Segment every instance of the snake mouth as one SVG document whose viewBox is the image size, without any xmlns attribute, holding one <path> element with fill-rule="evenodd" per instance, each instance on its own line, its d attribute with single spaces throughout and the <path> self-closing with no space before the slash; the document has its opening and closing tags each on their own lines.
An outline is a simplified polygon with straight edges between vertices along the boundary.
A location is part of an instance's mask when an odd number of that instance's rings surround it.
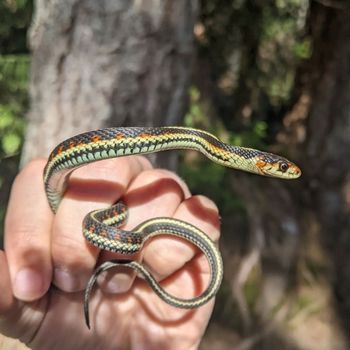
<svg viewBox="0 0 350 350">
<path fill-rule="evenodd" d="M 295 179 L 301 177 L 301 172 L 300 168 L 293 163 L 285 159 L 281 158 L 276 161 L 276 160 L 267 159 L 262 156 L 256 163 L 257 173 L 269 177 L 275 177 L 283 179 Z"/>
<path fill-rule="evenodd" d="M 271 177 L 282 177 L 284 176 L 279 176 L 278 172 L 276 170 L 278 169 L 278 165 L 276 168 L 276 164 L 271 163 L 264 160 L 265 159 L 260 158 L 256 163 L 257 173 L 264 176 Z"/>
<path fill-rule="evenodd" d="M 294 173 L 295 178 L 299 178 L 302 174 L 302 173 L 301 169 L 297 166 L 293 164 L 294 170 L 293 175 Z"/>
</svg>

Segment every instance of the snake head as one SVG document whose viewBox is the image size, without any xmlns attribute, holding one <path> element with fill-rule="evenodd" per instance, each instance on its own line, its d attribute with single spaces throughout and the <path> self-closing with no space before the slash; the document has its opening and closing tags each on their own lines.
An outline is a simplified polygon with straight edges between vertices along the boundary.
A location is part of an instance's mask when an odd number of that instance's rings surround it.
<svg viewBox="0 0 350 350">
<path fill-rule="evenodd" d="M 264 154 L 260 156 L 256 164 L 258 168 L 260 173 L 267 176 L 276 177 L 286 179 L 295 179 L 301 176 L 301 171 L 299 167 L 285 158 L 272 154 L 268 153 L 264 153 Z"/>
</svg>

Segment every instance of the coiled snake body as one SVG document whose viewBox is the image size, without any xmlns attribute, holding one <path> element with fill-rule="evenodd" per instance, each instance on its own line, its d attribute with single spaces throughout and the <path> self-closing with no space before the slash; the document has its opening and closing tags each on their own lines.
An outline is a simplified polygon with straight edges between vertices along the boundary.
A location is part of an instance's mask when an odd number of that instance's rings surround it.
<svg viewBox="0 0 350 350">
<path fill-rule="evenodd" d="M 61 143 L 52 151 L 44 171 L 44 179 L 45 189 L 50 207 L 55 214 L 64 194 L 69 176 L 74 169 L 89 163 L 105 159 L 137 154 L 144 154 L 174 149 L 188 149 L 197 150 L 213 161 L 224 166 L 262 175 L 288 179 L 298 178 L 301 174 L 300 169 L 293 163 L 282 157 L 257 150 L 229 145 L 222 142 L 214 136 L 202 130 L 182 127 L 116 127 L 87 132 L 68 139 Z M 122 203 L 118 203 L 109 208 L 94 211 L 86 215 L 83 224 L 83 234 L 88 241 L 101 249 L 127 254 L 135 253 L 141 249 L 145 241 L 152 237 L 163 234 L 173 235 L 189 241 L 200 249 L 207 257 L 211 270 L 211 278 L 207 287 L 200 295 L 190 299 L 183 299 L 173 296 L 166 292 L 142 264 L 136 261 L 122 260 L 106 262 L 96 269 L 86 288 L 84 306 L 86 322 L 89 328 L 88 300 L 91 290 L 99 274 L 113 266 L 120 265 L 131 267 L 144 277 L 151 287 L 165 302 L 180 308 L 194 308 L 204 304 L 216 294 L 220 286 L 223 275 L 223 267 L 220 253 L 211 239 L 203 232 L 194 226 L 179 220 L 168 218 L 157 218 L 151 219 L 141 224 L 131 231 L 126 231 L 120 228 L 127 216 L 127 207 Z"/>
</svg>

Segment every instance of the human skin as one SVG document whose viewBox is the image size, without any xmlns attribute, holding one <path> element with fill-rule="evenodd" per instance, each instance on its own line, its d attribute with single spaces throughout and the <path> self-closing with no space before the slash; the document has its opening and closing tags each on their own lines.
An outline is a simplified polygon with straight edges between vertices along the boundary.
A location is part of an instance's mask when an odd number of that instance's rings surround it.
<svg viewBox="0 0 350 350">
<path fill-rule="evenodd" d="M 144 157 L 133 156 L 98 162 L 76 170 L 71 177 L 69 186 L 56 215 L 50 211 L 44 190 L 42 174 L 46 161 L 41 159 L 30 162 L 17 176 L 13 185 L 5 222 L 5 251 L 0 251 L 0 333 L 19 339 L 33 349 L 196 349 L 200 343 L 212 311 L 214 300 L 195 310 L 183 310 L 170 306 L 160 299 L 142 279 L 136 278 L 133 270 L 115 268 L 99 278 L 90 302 L 91 331 L 86 327 L 83 314 L 83 292 L 96 264 L 121 257 L 117 254 L 99 250 L 84 239 L 81 232 L 81 222 L 88 211 L 110 205 L 122 197 L 130 209 L 126 229 L 131 229 L 147 219 L 160 216 L 173 217 L 190 223 L 205 231 L 216 243 L 219 238 L 219 217 L 217 208 L 213 202 L 202 196 L 192 196 L 185 183 L 175 174 L 165 170 L 153 169 Z M 188 299 L 201 292 L 209 281 L 210 271 L 206 258 L 198 249 L 186 241 L 162 235 L 154 239 L 142 249 L 142 254 L 136 255 L 171 294 Z"/>
</svg>

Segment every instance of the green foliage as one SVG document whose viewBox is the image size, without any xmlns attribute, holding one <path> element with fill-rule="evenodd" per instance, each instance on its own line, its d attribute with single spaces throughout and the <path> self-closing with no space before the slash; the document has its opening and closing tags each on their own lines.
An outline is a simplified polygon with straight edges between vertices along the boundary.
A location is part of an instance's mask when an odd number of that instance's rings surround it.
<svg viewBox="0 0 350 350">
<path fill-rule="evenodd" d="M 0 2 L 0 54 L 22 54 L 27 52 L 26 37 L 26 33 L 31 19 L 33 7 L 33 0 L 4 0 Z"/>
<path fill-rule="evenodd" d="M 260 79 L 259 84 L 266 93 L 270 100 L 271 104 L 277 106 L 289 100 L 293 86 L 294 80 L 295 69 L 300 59 L 304 59 L 309 58 L 311 53 L 309 40 L 301 37 L 307 9 L 307 2 L 303 0 L 286 1 L 280 0 L 276 2 L 276 6 L 267 6 L 263 8 L 262 17 L 262 29 L 259 46 L 259 52 L 258 63 L 260 70 Z"/>
<path fill-rule="evenodd" d="M 249 129 L 242 131 L 238 133 L 232 132 L 230 134 L 230 143 L 237 146 L 248 147 L 252 148 L 265 149 L 266 145 L 264 141 L 266 137 L 267 133 L 267 123 L 264 121 L 254 121 Z"/>
<path fill-rule="evenodd" d="M 294 56 L 300 59 L 307 59 L 311 57 L 311 53 L 312 53 L 310 40 L 307 37 L 299 42 L 295 43 L 294 48 Z"/>
<path fill-rule="evenodd" d="M 0 56 L 0 91 L 1 95 L 0 100 L 0 160 L 7 157 L 15 154 L 19 152 L 23 137 L 24 125 L 23 115 L 27 105 L 27 86 L 29 66 L 29 57 L 26 55 L 10 55 L 8 56 Z"/>
<path fill-rule="evenodd" d="M 6 0 L 0 2 L 0 239 L 3 228 L 3 219 L 5 214 L 7 199 L 11 182 L 16 173 L 18 164 L 18 157 L 22 143 L 25 125 L 23 117 L 27 108 L 28 102 L 27 91 L 30 60 L 26 44 L 26 34 L 31 20 L 33 4 L 32 0 Z"/>
<path fill-rule="evenodd" d="M 188 111 L 184 119 L 184 125 L 188 127 L 200 128 L 213 131 L 219 127 L 219 121 L 215 121 L 211 122 L 208 111 L 206 110 L 205 101 L 201 98 L 201 94 L 199 90 L 196 86 L 191 86 L 189 93 L 190 101 Z M 215 126 L 214 128 L 213 123 Z"/>
<path fill-rule="evenodd" d="M 246 1 L 236 0 L 229 1 L 211 0 L 201 0 L 201 8 L 200 21 L 202 28 L 197 36 L 201 59 L 210 62 L 211 76 L 214 84 L 213 107 L 223 122 L 229 130 L 244 131 L 255 129 L 257 121 L 264 121 L 266 126 L 266 135 L 270 137 L 279 129 L 277 123 L 283 118 L 283 113 L 289 106 L 291 102 L 291 95 L 294 85 L 296 68 L 301 60 L 309 58 L 311 54 L 311 46 L 309 38 L 305 36 L 304 27 L 309 2 L 305 0 L 277 0 L 266 3 L 250 0 Z"/>
<path fill-rule="evenodd" d="M 179 172 L 181 176 L 187 183 L 193 194 L 203 194 L 210 198 L 220 207 L 220 211 L 222 215 L 232 212 L 233 210 L 242 209 L 241 202 L 227 190 L 223 188 L 229 188 L 227 173 L 226 169 L 202 158 L 198 158 L 193 161 L 189 162 L 185 159 L 180 165 Z"/>
<path fill-rule="evenodd" d="M 27 107 L 28 100 L 27 93 L 27 86 L 29 66 L 29 57 L 26 55 L 11 55 L 7 56 L 0 56 L 0 190 L 1 194 L 0 199 L 0 238 L 3 230 L 3 222 L 10 183 L 16 172 L 17 168 L 18 157 L 12 157 L 19 154 L 23 139 L 25 125 L 23 116 Z"/>
<path fill-rule="evenodd" d="M 23 115 L 28 103 L 27 90 L 28 76 L 30 59 L 27 53 L 26 42 L 26 32 L 30 22 L 32 10 L 32 1 L 24 0 L 7 0 L 0 3 L 0 46 L 2 55 L 0 55 L 0 161 L 19 152 L 22 142 L 24 127 Z"/>
<path fill-rule="evenodd" d="M 0 106 L 0 127 L 1 145 L 0 147 L 3 157 L 7 157 L 15 154 L 19 151 L 21 144 L 23 132 L 23 123 L 21 119 L 16 118 L 15 114 L 12 113 L 10 109 L 6 109 L 6 106 Z"/>
<path fill-rule="evenodd" d="M 234 145 L 246 147 L 250 147 L 263 149 L 267 147 L 264 141 L 267 135 L 268 124 L 264 121 L 255 121 L 252 123 L 250 128 L 238 132 L 227 130 L 223 124 L 217 119 L 213 120 L 209 117 L 209 113 L 207 110 L 207 101 L 203 101 L 201 94 L 198 88 L 193 85 L 190 89 L 190 104 L 188 112 L 184 119 L 184 125 L 190 127 L 201 128 L 213 133 L 223 138 L 227 142 Z"/>
</svg>

